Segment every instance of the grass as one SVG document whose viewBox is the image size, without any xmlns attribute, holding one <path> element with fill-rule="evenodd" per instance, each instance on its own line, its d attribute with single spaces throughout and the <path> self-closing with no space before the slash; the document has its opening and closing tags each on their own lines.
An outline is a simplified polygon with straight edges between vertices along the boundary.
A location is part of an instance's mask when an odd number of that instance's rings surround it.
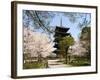
<svg viewBox="0 0 100 80">
<path fill-rule="evenodd" d="M 91 64 L 87 61 L 81 61 L 83 60 L 79 61 L 76 61 L 69 63 L 70 65 L 75 66 L 89 66 Z"/>
<path fill-rule="evenodd" d="M 67 64 L 68 64 L 72 66 L 90 66 L 91 64 L 91 62 L 86 58 L 73 58 L 73 60 L 67 62 Z M 64 60 L 63 63 L 66 64 L 66 60 Z"/>
<path fill-rule="evenodd" d="M 27 62 L 23 64 L 23 69 L 34 69 L 41 68 L 45 68 L 45 64 L 40 62 L 35 61 L 33 62 Z"/>
<path fill-rule="evenodd" d="M 67 65 L 74 66 L 90 66 L 91 65 L 91 61 L 90 63 L 89 59 L 85 58 L 81 58 L 77 57 L 79 58 L 71 58 L 71 60 L 67 62 L 66 66 Z M 48 68 L 46 61 L 38 62 L 40 61 L 34 61 L 30 62 L 27 62 L 23 64 L 23 69 L 35 69 L 44 68 Z M 61 63 L 65 64 L 66 62 L 64 58 L 63 60 L 56 61 L 59 63 Z"/>
<path fill-rule="evenodd" d="M 89 60 L 84 58 L 85 59 L 81 58 L 76 58 L 76 59 L 70 62 L 69 64 L 71 64 L 73 66 L 89 66 L 90 65 L 90 61 Z"/>
</svg>

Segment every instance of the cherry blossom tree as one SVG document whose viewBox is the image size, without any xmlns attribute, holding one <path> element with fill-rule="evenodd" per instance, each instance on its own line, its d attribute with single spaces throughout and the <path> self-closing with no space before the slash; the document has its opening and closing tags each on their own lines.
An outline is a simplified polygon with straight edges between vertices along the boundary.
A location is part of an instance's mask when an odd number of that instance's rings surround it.
<svg viewBox="0 0 100 80">
<path fill-rule="evenodd" d="M 72 46 L 70 47 L 68 51 L 70 54 L 71 55 L 81 56 L 85 56 L 87 51 L 83 46 L 81 42 L 77 42 Z"/>
<path fill-rule="evenodd" d="M 30 57 L 37 57 L 38 59 L 45 58 L 51 54 L 55 49 L 54 47 L 53 49 L 54 44 L 53 41 L 52 41 L 47 37 L 49 36 L 44 33 L 36 32 L 35 32 L 31 30 L 28 28 L 24 28 L 24 54 L 28 54 Z"/>
</svg>

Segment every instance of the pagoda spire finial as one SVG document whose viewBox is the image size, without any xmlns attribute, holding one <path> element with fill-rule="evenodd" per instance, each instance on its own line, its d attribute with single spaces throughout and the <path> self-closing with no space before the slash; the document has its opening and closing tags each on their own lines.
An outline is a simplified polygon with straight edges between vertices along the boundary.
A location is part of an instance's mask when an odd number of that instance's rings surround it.
<svg viewBox="0 0 100 80">
<path fill-rule="evenodd" d="M 62 27 L 62 16 L 60 22 L 60 27 Z"/>
</svg>

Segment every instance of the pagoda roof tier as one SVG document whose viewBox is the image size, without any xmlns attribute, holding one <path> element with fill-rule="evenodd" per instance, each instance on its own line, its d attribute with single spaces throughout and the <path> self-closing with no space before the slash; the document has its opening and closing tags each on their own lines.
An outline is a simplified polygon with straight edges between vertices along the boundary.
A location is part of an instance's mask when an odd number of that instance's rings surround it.
<svg viewBox="0 0 100 80">
<path fill-rule="evenodd" d="M 57 26 L 56 27 L 55 31 L 63 32 L 67 32 L 69 29 L 69 28 Z"/>
<path fill-rule="evenodd" d="M 54 35 L 54 37 L 59 36 L 63 37 L 66 36 L 70 35 L 70 33 L 59 32 L 55 32 L 57 33 Z"/>
</svg>

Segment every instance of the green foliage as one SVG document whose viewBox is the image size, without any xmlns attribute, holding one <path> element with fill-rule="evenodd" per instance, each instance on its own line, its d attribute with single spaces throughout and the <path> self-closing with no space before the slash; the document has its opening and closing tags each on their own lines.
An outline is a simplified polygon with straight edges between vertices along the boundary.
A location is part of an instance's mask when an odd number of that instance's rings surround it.
<svg viewBox="0 0 100 80">
<path fill-rule="evenodd" d="M 90 62 L 87 58 L 83 57 L 78 57 L 76 58 L 69 63 L 70 65 L 75 66 L 89 66 L 90 64 Z"/>
<path fill-rule="evenodd" d="M 89 27 L 84 27 L 82 30 L 80 37 L 80 41 L 82 42 L 83 47 L 87 50 L 87 54 L 86 55 L 88 58 L 89 60 L 91 55 L 91 49 L 90 51 L 91 47 L 91 28 Z"/>
<path fill-rule="evenodd" d="M 60 48 L 65 48 L 74 44 L 74 38 L 70 36 L 65 36 L 67 37 L 63 37 L 61 41 L 59 42 Z"/>
<path fill-rule="evenodd" d="M 84 27 L 82 30 L 80 40 L 85 42 L 83 45 L 88 51 L 90 47 L 91 37 L 91 32 L 90 27 Z"/>
<path fill-rule="evenodd" d="M 61 54 L 65 59 L 65 60 L 66 65 L 68 61 L 67 60 L 67 53 L 69 46 L 73 45 L 74 43 L 74 38 L 70 36 L 65 36 L 67 37 L 63 37 L 61 41 L 59 42 L 60 50 L 62 51 Z"/>
<path fill-rule="evenodd" d="M 90 40 L 91 32 L 90 27 L 84 27 L 82 30 L 80 38 L 82 40 Z"/>
</svg>

